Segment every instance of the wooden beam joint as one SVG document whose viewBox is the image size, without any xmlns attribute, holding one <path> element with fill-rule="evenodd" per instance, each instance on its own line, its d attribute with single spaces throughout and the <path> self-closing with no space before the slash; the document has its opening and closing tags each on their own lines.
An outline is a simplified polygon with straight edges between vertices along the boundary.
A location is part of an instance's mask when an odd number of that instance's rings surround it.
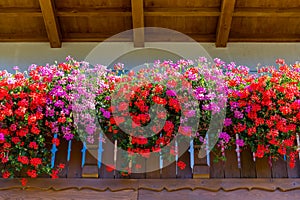
<svg viewBox="0 0 300 200">
<path fill-rule="evenodd" d="M 55 13 L 55 9 L 53 0 L 39 0 L 40 5 L 44 21 L 48 37 L 48 38 L 50 42 L 50 46 L 53 48 L 60 48 L 61 46 L 61 34 L 60 29 L 57 18 Z"/>
</svg>

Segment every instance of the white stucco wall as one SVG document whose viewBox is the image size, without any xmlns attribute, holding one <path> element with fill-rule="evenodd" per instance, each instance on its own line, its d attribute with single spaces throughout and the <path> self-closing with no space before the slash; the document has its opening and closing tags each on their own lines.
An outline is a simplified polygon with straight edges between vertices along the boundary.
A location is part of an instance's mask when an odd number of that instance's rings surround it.
<svg viewBox="0 0 300 200">
<path fill-rule="evenodd" d="M 78 60 L 84 60 L 87 56 L 89 57 L 88 61 L 95 59 L 98 63 L 106 65 L 109 64 L 123 54 L 131 52 L 134 50 L 132 43 L 112 43 L 99 47 L 99 43 L 63 43 L 62 48 L 50 48 L 49 43 L 0 43 L 0 69 L 10 69 L 14 66 L 18 66 L 23 70 L 27 69 L 28 66 L 33 63 L 43 65 L 47 63 L 52 63 L 56 60 L 60 62 L 64 60 L 66 56 L 70 55 Z M 228 43 L 227 48 L 215 48 L 214 43 L 201 43 L 194 46 L 187 43 L 146 43 L 146 48 L 159 48 L 180 56 L 193 59 L 199 56 L 210 56 L 213 58 L 218 57 L 228 62 L 233 61 L 241 65 L 245 65 L 254 68 L 259 64 L 264 65 L 275 65 L 275 58 L 283 58 L 289 63 L 293 63 L 299 60 L 300 62 L 300 43 Z M 155 57 L 155 53 L 148 56 Z M 135 59 L 142 59 L 140 56 Z"/>
</svg>

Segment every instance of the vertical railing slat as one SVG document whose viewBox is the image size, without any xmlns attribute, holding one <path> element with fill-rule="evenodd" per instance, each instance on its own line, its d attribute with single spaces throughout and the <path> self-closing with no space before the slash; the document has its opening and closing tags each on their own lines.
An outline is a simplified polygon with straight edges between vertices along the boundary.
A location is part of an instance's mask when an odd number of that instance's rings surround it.
<svg viewBox="0 0 300 200">
<path fill-rule="evenodd" d="M 54 168 L 55 161 L 57 149 L 55 142 L 54 144 L 53 142 L 51 152 L 52 153 L 51 160 L 51 168 Z M 58 136 L 57 133 L 55 133 L 53 138 L 56 139 L 57 139 Z"/>
<path fill-rule="evenodd" d="M 100 133 L 99 138 L 98 154 L 98 162 L 97 162 L 99 170 L 101 168 L 102 160 L 103 147 L 103 143 L 101 142 L 103 142 L 103 138 L 102 133 Z"/>
<path fill-rule="evenodd" d="M 86 142 L 83 142 L 83 147 L 81 151 L 82 155 L 81 166 L 82 168 L 84 166 L 86 157 L 86 153 L 87 147 L 86 146 Z"/>
<path fill-rule="evenodd" d="M 189 150 L 190 156 L 190 166 L 193 174 L 194 165 L 195 161 L 194 160 L 194 141 L 192 138 L 190 141 L 190 146 Z"/>
<path fill-rule="evenodd" d="M 70 161 L 71 153 L 72 144 L 72 140 L 69 140 L 68 144 L 68 148 L 67 161 Z"/>
</svg>

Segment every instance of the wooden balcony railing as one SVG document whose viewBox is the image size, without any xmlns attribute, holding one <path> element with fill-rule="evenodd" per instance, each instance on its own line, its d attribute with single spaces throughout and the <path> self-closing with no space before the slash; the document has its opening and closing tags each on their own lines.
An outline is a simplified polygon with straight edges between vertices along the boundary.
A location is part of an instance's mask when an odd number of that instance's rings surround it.
<svg viewBox="0 0 300 200">
<path fill-rule="evenodd" d="M 261 159 L 253 159 L 252 154 L 249 149 L 241 151 L 240 164 L 241 164 L 239 169 L 237 155 L 235 150 L 225 150 L 226 161 L 222 161 L 214 162 L 216 156 L 211 151 L 208 157 L 201 159 L 197 158 L 198 150 L 192 147 L 181 155 L 176 161 L 166 167 L 162 167 L 163 158 L 156 156 L 151 156 L 147 158 L 140 159 L 135 163 L 139 164 L 141 173 L 133 173 L 124 175 L 119 171 L 114 169 L 114 166 L 124 164 L 121 160 L 113 160 L 112 151 L 118 159 L 119 152 L 105 143 L 99 142 L 99 145 L 87 148 L 82 142 L 76 141 L 71 141 L 67 142 L 62 140 L 61 144 L 53 153 L 55 156 L 55 165 L 61 163 L 66 164 L 66 168 L 62 172 L 60 176 L 66 178 L 89 178 L 112 179 L 143 179 L 194 178 L 300 178 L 300 164 L 298 159 L 295 168 L 291 169 L 287 160 L 283 158 L 276 161 L 265 158 Z M 186 165 L 183 170 L 176 164 L 182 160 Z M 102 159 L 111 160 L 111 162 L 108 166 L 101 162 Z M 148 173 L 146 169 L 150 166 L 157 169 Z M 111 158 L 107 158 L 109 155 Z"/>
</svg>

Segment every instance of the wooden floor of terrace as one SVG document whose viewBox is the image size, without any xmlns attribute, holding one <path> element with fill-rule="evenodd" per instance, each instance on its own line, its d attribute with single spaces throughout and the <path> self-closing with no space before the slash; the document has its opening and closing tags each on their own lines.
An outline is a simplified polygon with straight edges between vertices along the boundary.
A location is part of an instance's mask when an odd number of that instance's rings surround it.
<svg viewBox="0 0 300 200">
<path fill-rule="evenodd" d="M 148 200 L 162 199 L 166 200 L 185 199 L 218 200 L 237 199 L 250 200 L 254 199 L 258 200 L 273 199 L 271 200 L 300 199 L 300 179 L 187 179 L 183 180 L 177 179 L 125 179 L 121 180 L 101 179 L 60 179 L 56 180 L 48 179 L 30 179 L 26 187 L 22 187 L 18 179 L 8 180 L 0 179 L 0 199 L 99 199 L 112 200 L 116 199 L 120 200 L 125 199 L 135 200 L 139 199 Z"/>
</svg>

